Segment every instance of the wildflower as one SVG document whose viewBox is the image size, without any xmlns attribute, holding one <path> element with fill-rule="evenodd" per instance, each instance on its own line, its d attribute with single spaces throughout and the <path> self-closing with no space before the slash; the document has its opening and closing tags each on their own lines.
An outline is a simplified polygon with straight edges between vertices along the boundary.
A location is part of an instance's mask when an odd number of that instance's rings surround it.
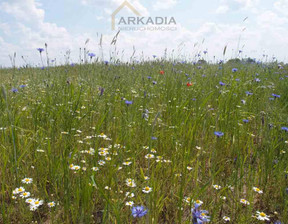
<svg viewBox="0 0 288 224">
<path fill-rule="evenodd" d="M 223 219 L 224 221 L 229 222 L 230 220 L 230 218 L 228 216 L 224 216 Z"/>
<path fill-rule="evenodd" d="M 13 93 L 17 93 L 18 91 L 18 89 L 17 88 L 12 88 L 11 90 Z"/>
<path fill-rule="evenodd" d="M 241 203 L 245 205 L 250 205 L 250 201 L 249 203 L 248 201 L 244 199 L 240 199 L 240 203 Z"/>
<path fill-rule="evenodd" d="M 102 138 L 106 138 L 107 137 L 104 133 L 100 133 L 102 134 L 98 135 L 98 137 Z"/>
<path fill-rule="evenodd" d="M 88 53 L 88 55 L 90 58 L 91 59 L 96 56 L 94 53 Z"/>
<path fill-rule="evenodd" d="M 129 187 L 136 187 L 136 185 L 133 179 L 129 178 L 127 179 L 126 180 L 126 185 Z"/>
<path fill-rule="evenodd" d="M 25 190 L 23 187 L 18 187 L 20 188 L 16 188 L 13 192 L 13 194 L 18 194 L 26 191 Z"/>
<path fill-rule="evenodd" d="M 125 161 L 127 162 L 123 162 L 123 165 L 128 166 L 133 163 L 129 161 Z"/>
<path fill-rule="evenodd" d="M 272 96 L 275 98 L 280 98 L 280 95 L 279 95 L 272 93 Z"/>
<path fill-rule="evenodd" d="M 133 201 L 129 201 L 125 203 L 125 205 L 130 206 L 132 207 L 134 204 L 134 202 Z"/>
<path fill-rule="evenodd" d="M 25 178 L 20 182 L 27 184 L 28 184 L 32 183 L 33 179 L 31 178 Z"/>
<path fill-rule="evenodd" d="M 129 198 L 133 198 L 135 196 L 134 193 L 126 192 L 125 196 Z"/>
<path fill-rule="evenodd" d="M 186 86 L 187 84 L 187 88 L 188 87 L 192 86 L 193 84 L 189 82 L 187 82 Z"/>
<path fill-rule="evenodd" d="M 244 124 L 245 123 L 248 123 L 250 121 L 247 119 L 243 119 Z"/>
<path fill-rule="evenodd" d="M 221 86 L 225 86 L 226 84 L 220 81 L 219 84 Z"/>
<path fill-rule="evenodd" d="M 236 68 L 232 68 L 232 72 L 237 72 L 239 70 Z"/>
<path fill-rule="evenodd" d="M 192 201 L 191 197 L 185 197 L 184 200 L 187 204 L 190 204 Z"/>
<path fill-rule="evenodd" d="M 254 94 L 248 91 L 247 91 L 245 92 L 247 96 L 252 95 Z"/>
<path fill-rule="evenodd" d="M 187 170 L 191 171 L 193 168 L 189 166 L 187 166 Z"/>
<path fill-rule="evenodd" d="M 29 198 L 24 201 L 29 204 L 30 204 L 34 202 L 34 199 L 33 198 Z"/>
<path fill-rule="evenodd" d="M 257 212 L 257 217 L 255 217 L 259 220 L 264 221 L 266 220 L 269 221 L 269 219 L 270 221 L 269 216 L 268 217 L 265 213 L 257 211 L 256 214 Z"/>
<path fill-rule="evenodd" d="M 224 133 L 222 132 L 215 131 L 214 134 L 218 137 L 220 137 L 224 135 Z"/>
<path fill-rule="evenodd" d="M 92 171 L 98 171 L 100 169 L 97 167 L 92 167 Z"/>
<path fill-rule="evenodd" d="M 98 163 L 100 166 L 104 166 L 105 165 L 105 161 L 101 160 L 99 160 Z"/>
<path fill-rule="evenodd" d="M 146 193 L 150 193 L 152 190 L 152 188 L 148 186 L 147 186 L 143 188 L 142 191 L 142 192 Z"/>
<path fill-rule="evenodd" d="M 149 180 L 150 178 L 148 176 L 144 176 L 144 180 Z"/>
<path fill-rule="evenodd" d="M 24 192 L 20 194 L 21 199 L 22 198 L 26 198 L 30 196 L 30 192 Z"/>
<path fill-rule="evenodd" d="M 217 185 L 213 185 L 213 188 L 217 190 L 220 190 L 221 188 L 221 186 Z"/>
<path fill-rule="evenodd" d="M 155 157 L 153 154 L 148 154 L 146 155 L 145 156 L 146 159 L 151 159 Z"/>
<path fill-rule="evenodd" d="M 127 106 L 133 104 L 133 101 L 130 101 L 126 100 L 125 103 Z"/>
<path fill-rule="evenodd" d="M 49 208 L 51 208 L 55 206 L 55 202 L 53 200 L 52 202 L 48 202 L 47 204 Z"/>
<path fill-rule="evenodd" d="M 145 206 L 136 206 L 131 209 L 132 213 L 132 216 L 135 218 L 142 217 L 147 214 L 148 211 L 143 207 Z"/>
<path fill-rule="evenodd" d="M 210 221 L 210 217 L 206 215 L 209 212 L 205 210 L 200 210 L 198 205 L 197 207 L 195 204 L 195 207 L 191 209 L 192 213 L 192 218 L 193 224 L 202 224 L 206 222 L 209 222 Z"/>
<path fill-rule="evenodd" d="M 159 74 L 160 73 L 162 76 L 165 72 L 162 70 L 160 70 Z"/>
<path fill-rule="evenodd" d="M 288 127 L 282 127 L 281 130 L 283 130 L 287 132 L 288 131 Z"/>
<path fill-rule="evenodd" d="M 199 207 L 203 204 L 203 201 L 199 200 L 197 200 L 193 203 L 196 205 L 194 206 L 198 208 Z"/>
<path fill-rule="evenodd" d="M 41 53 L 45 50 L 42 48 L 37 48 L 37 49 L 41 55 Z"/>
<path fill-rule="evenodd" d="M 258 193 L 261 194 L 263 193 L 263 191 L 256 187 L 253 187 L 253 190 Z"/>
</svg>

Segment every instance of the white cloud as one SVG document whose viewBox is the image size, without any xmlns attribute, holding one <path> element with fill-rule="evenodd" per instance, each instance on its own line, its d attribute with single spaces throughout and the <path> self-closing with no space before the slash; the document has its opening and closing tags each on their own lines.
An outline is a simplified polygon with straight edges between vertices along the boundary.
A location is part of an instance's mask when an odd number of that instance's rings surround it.
<svg viewBox="0 0 288 224">
<path fill-rule="evenodd" d="M 288 1 L 286 0 L 278 0 L 280 1 L 276 1 L 274 4 L 274 8 L 279 12 L 287 16 L 288 16 Z"/>
<path fill-rule="evenodd" d="M 157 0 L 153 6 L 153 9 L 156 10 L 162 10 L 169 9 L 175 6 L 178 2 L 178 0 Z"/>
<path fill-rule="evenodd" d="M 216 10 L 216 13 L 219 14 L 223 14 L 229 11 L 229 6 L 227 5 L 223 5 L 219 6 Z"/>
</svg>

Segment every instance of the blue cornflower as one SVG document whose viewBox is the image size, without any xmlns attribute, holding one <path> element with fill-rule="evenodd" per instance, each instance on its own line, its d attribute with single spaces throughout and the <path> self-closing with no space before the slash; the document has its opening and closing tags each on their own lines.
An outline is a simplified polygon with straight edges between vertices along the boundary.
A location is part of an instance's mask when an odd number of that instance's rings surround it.
<svg viewBox="0 0 288 224">
<path fill-rule="evenodd" d="M 133 101 L 130 101 L 126 100 L 125 103 L 126 105 L 130 105 L 133 104 Z"/>
<path fill-rule="evenodd" d="M 282 224 L 281 221 L 277 220 L 277 221 L 273 223 L 275 224 Z"/>
<path fill-rule="evenodd" d="M 134 206 L 136 207 L 132 207 L 131 212 L 132 210 L 132 216 L 135 218 L 140 217 L 138 218 L 142 217 L 147 214 L 148 211 L 143 207 L 145 206 Z"/>
<path fill-rule="evenodd" d="M 105 65 L 108 65 L 109 63 L 109 61 L 104 61 Z"/>
<path fill-rule="evenodd" d="M 155 58 L 158 57 L 156 55 L 152 55 L 154 59 Z"/>
<path fill-rule="evenodd" d="M 283 130 L 287 132 L 288 132 L 288 127 L 281 127 L 281 130 Z"/>
<path fill-rule="evenodd" d="M 254 94 L 248 91 L 244 92 L 247 94 L 245 95 L 252 95 Z"/>
<path fill-rule="evenodd" d="M 224 133 L 222 132 L 215 131 L 214 134 L 218 137 L 220 137 L 224 135 Z"/>
<path fill-rule="evenodd" d="M 241 80 L 237 78 L 237 79 L 234 80 L 238 82 Z"/>
<path fill-rule="evenodd" d="M 220 81 L 219 84 L 219 85 L 223 86 L 227 85 L 226 84 Z"/>
<path fill-rule="evenodd" d="M 243 119 L 244 124 L 245 123 L 248 123 L 250 121 L 247 119 Z"/>
<path fill-rule="evenodd" d="M 237 72 L 239 70 L 236 68 L 232 68 L 232 72 Z"/>
<path fill-rule="evenodd" d="M 92 56 L 93 57 L 97 56 L 93 53 L 88 53 L 88 55 L 92 60 Z"/>
<path fill-rule="evenodd" d="M 210 222 L 210 216 L 207 216 L 208 211 L 204 210 L 201 210 L 199 209 L 200 205 L 196 205 L 195 203 L 195 207 L 191 209 L 192 213 L 192 220 L 193 224 L 202 224 L 206 222 Z"/>
<path fill-rule="evenodd" d="M 19 87 L 21 88 L 25 88 L 27 86 L 25 85 L 20 85 Z"/>
<path fill-rule="evenodd" d="M 13 88 L 10 90 L 14 93 L 18 92 L 18 89 L 17 88 Z"/>
<path fill-rule="evenodd" d="M 209 52 L 206 50 L 202 52 L 205 54 L 207 54 Z"/>
<path fill-rule="evenodd" d="M 155 81 L 152 82 L 154 86 L 156 84 L 158 83 Z"/>
<path fill-rule="evenodd" d="M 280 98 L 280 95 L 279 95 L 272 93 L 272 96 L 275 98 Z"/>
<path fill-rule="evenodd" d="M 260 82 L 261 80 L 259 78 L 255 78 L 255 82 Z"/>
<path fill-rule="evenodd" d="M 153 140 L 157 140 L 157 137 L 153 137 L 152 135 L 151 139 Z"/>
<path fill-rule="evenodd" d="M 37 48 L 37 49 L 41 55 L 41 53 L 45 50 L 42 48 Z"/>
<path fill-rule="evenodd" d="M 150 79 L 153 77 L 149 76 L 146 78 Z"/>
</svg>

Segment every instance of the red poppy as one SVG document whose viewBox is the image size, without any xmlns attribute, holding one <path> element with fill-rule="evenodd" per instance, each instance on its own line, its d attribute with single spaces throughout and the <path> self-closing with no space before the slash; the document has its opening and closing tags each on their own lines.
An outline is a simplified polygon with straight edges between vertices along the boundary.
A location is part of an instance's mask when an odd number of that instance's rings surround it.
<svg viewBox="0 0 288 224">
<path fill-rule="evenodd" d="M 161 76 L 162 75 L 165 73 L 162 69 L 160 72 Z"/>
<path fill-rule="evenodd" d="M 187 86 L 188 87 L 193 85 L 193 83 L 186 82 L 188 83 L 186 84 Z"/>
</svg>

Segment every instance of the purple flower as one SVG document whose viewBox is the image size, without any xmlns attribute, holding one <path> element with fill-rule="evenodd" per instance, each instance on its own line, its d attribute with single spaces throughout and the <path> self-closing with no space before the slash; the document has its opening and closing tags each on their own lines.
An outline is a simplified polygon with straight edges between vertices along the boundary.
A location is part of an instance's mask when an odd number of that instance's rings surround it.
<svg viewBox="0 0 288 224">
<path fill-rule="evenodd" d="M 152 82 L 154 86 L 155 85 L 158 83 L 155 81 Z"/>
<path fill-rule="evenodd" d="M 205 54 L 207 54 L 209 52 L 206 50 L 202 52 Z"/>
<path fill-rule="evenodd" d="M 132 207 L 131 212 L 132 210 L 132 216 L 135 218 L 142 217 L 147 214 L 148 211 L 143 207 L 145 206 L 134 206 L 136 207 Z"/>
<path fill-rule="evenodd" d="M 281 130 L 285 130 L 283 131 L 288 132 L 288 127 L 281 127 Z"/>
<path fill-rule="evenodd" d="M 37 48 L 37 49 L 41 55 L 41 53 L 45 50 L 42 48 Z"/>
<path fill-rule="evenodd" d="M 275 224 L 282 224 L 281 221 L 277 220 L 277 221 L 273 223 Z"/>
<path fill-rule="evenodd" d="M 152 135 L 151 139 L 153 140 L 157 140 L 157 137 L 153 137 Z"/>
<path fill-rule="evenodd" d="M 13 93 L 17 93 L 18 91 L 18 89 L 17 88 L 12 88 L 11 90 Z"/>
<path fill-rule="evenodd" d="M 248 123 L 250 121 L 247 119 L 243 119 L 244 124 L 245 123 Z"/>
<path fill-rule="evenodd" d="M 233 68 L 232 71 L 233 72 L 237 72 L 239 70 L 237 68 Z"/>
<path fill-rule="evenodd" d="M 155 58 L 158 57 L 156 55 L 152 55 L 154 59 Z"/>
<path fill-rule="evenodd" d="M 25 88 L 27 86 L 25 85 L 20 85 L 19 87 L 21 88 Z"/>
<path fill-rule="evenodd" d="M 226 84 L 220 81 L 219 84 L 221 86 L 225 86 Z"/>
<path fill-rule="evenodd" d="M 224 133 L 222 132 L 215 131 L 214 134 L 218 137 L 220 137 L 224 135 Z"/>
<path fill-rule="evenodd" d="M 191 209 L 192 213 L 192 220 L 193 224 L 204 224 L 206 222 L 210 222 L 210 216 L 207 216 L 208 211 L 204 210 L 201 210 L 199 209 L 200 205 L 195 203 L 195 207 Z"/>
<path fill-rule="evenodd" d="M 93 57 L 97 56 L 93 53 L 88 53 L 88 55 L 92 60 L 92 56 Z"/>
<path fill-rule="evenodd" d="M 237 79 L 234 80 L 238 82 L 241 80 L 237 78 Z"/>
<path fill-rule="evenodd" d="M 133 104 L 133 101 L 130 101 L 126 100 L 125 103 L 127 106 Z"/>
<path fill-rule="evenodd" d="M 262 81 L 258 78 L 257 78 L 253 81 L 258 82 Z"/>
<path fill-rule="evenodd" d="M 272 96 L 275 98 L 280 98 L 280 95 L 279 95 L 272 93 Z"/>
<path fill-rule="evenodd" d="M 247 94 L 245 95 L 252 95 L 254 94 L 248 91 L 244 92 Z"/>
</svg>

